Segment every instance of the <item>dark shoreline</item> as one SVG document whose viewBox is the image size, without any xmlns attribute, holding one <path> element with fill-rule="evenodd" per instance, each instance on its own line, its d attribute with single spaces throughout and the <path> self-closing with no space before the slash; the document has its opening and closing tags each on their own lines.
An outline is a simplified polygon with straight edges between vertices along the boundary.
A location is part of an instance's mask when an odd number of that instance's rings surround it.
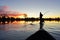
<svg viewBox="0 0 60 40">
<path fill-rule="evenodd" d="M 11 18 L 7 17 L 9 18 L 3 17 L 1 19 L 0 17 L 0 21 L 39 21 L 41 19 L 37 18 L 19 18 L 9 17 Z M 43 18 L 44 21 L 60 21 L 60 18 Z"/>
</svg>

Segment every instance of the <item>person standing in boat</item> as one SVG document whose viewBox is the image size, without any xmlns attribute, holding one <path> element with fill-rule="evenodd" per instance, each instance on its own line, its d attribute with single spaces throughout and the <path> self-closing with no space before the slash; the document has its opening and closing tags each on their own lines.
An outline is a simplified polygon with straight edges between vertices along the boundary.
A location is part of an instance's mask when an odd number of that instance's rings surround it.
<svg viewBox="0 0 60 40">
<path fill-rule="evenodd" d="M 44 28 L 43 27 L 43 23 L 44 21 L 42 17 L 43 17 L 43 15 L 40 11 L 40 29 Z"/>
<path fill-rule="evenodd" d="M 40 20 L 41 22 L 43 18 L 42 17 L 43 15 L 40 11 Z"/>
</svg>

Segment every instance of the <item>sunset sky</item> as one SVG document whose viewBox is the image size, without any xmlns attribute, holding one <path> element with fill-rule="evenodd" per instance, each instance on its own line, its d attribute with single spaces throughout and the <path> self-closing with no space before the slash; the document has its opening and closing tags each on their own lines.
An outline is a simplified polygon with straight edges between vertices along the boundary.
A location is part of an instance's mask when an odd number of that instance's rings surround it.
<svg viewBox="0 0 60 40">
<path fill-rule="evenodd" d="M 42 12 L 43 14 L 46 13 L 43 17 L 60 17 L 60 0 L 0 0 L 0 6 L 7 6 L 6 10 L 16 11 L 19 12 L 25 13 L 29 16 L 27 17 L 39 17 L 39 13 Z"/>
</svg>

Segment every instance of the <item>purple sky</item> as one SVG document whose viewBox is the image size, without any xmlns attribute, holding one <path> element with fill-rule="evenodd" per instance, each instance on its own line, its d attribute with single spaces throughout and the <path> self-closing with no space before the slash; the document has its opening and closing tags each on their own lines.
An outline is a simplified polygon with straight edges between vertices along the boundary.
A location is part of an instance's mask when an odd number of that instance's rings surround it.
<svg viewBox="0 0 60 40">
<path fill-rule="evenodd" d="M 7 10 L 11 10 L 21 12 L 28 14 L 29 17 L 39 17 L 39 13 L 42 12 L 44 14 L 46 11 L 46 15 L 45 13 L 44 17 L 60 17 L 60 0 L 0 0 L 0 6 L 8 6 L 9 9 Z M 47 11 L 48 11 L 49 12 L 47 12 Z"/>
</svg>

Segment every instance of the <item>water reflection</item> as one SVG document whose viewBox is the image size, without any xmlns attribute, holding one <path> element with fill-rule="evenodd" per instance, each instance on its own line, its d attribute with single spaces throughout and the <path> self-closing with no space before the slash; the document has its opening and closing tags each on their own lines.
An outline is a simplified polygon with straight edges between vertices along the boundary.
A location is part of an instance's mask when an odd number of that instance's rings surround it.
<svg viewBox="0 0 60 40">
<path fill-rule="evenodd" d="M 51 21 L 51 22 L 50 21 L 46 21 L 45 23 L 44 22 L 40 22 L 40 27 L 39 27 L 39 21 L 34 21 L 34 22 L 31 22 L 31 21 L 12 21 L 12 22 L 7 22 L 6 20 L 5 22 L 0 22 L 0 39 L 3 39 L 4 38 L 4 40 L 5 40 L 5 37 L 6 39 L 10 39 L 11 38 L 11 39 L 19 39 L 20 40 L 21 39 L 21 40 L 24 39 L 25 40 L 26 39 L 26 40 L 30 40 L 32 38 L 32 40 L 36 40 L 37 39 L 37 40 L 40 40 L 41 39 L 41 40 L 45 40 L 46 39 L 46 40 L 55 40 L 55 38 L 60 40 L 60 36 L 59 36 L 60 34 L 59 33 L 60 33 L 60 23 L 54 21 Z M 50 32 L 53 33 L 50 35 Z M 32 23 L 33 25 L 29 24 Z M 53 35 L 54 37 L 51 36 L 51 35 Z M 35 38 L 38 37 L 38 38 Z M 48 25 L 46 26 L 46 25 Z M 43 29 L 41 30 L 41 29 Z M 37 32 L 35 33 L 35 32 Z M 5 35 L 3 36 L 3 35 Z M 15 36 L 15 35 L 17 35 Z M 16 37 L 17 36 L 17 38 Z M 56 37 L 54 38 L 54 37 Z M 48 29 L 48 30 L 47 30 Z M 32 35 L 33 34 L 33 35 Z M 59 35 L 58 35 L 59 34 Z M 13 36 L 14 36 L 14 37 Z M 58 37 L 58 38 L 57 37 Z M 27 39 L 26 38 L 27 38 Z"/>
<path fill-rule="evenodd" d="M 26 28 L 30 29 L 26 26 L 29 26 L 31 22 L 32 21 L 11 21 L 7 22 L 9 21 L 3 21 L 5 22 L 0 22 L 0 30 L 8 31 L 11 30 L 20 30 L 18 31 L 23 30 L 27 30 L 24 28 Z"/>
<path fill-rule="evenodd" d="M 6 24 L 13 23 L 15 21 L 0 21 L 0 24 L 3 24 L 1 25 Z"/>
<path fill-rule="evenodd" d="M 57 40 L 45 30 L 43 28 L 44 22 L 41 21 L 40 24 L 40 28 L 37 32 L 33 34 L 29 37 L 25 40 Z"/>
<path fill-rule="evenodd" d="M 40 29 L 43 29 L 44 22 L 40 22 Z"/>
</svg>

